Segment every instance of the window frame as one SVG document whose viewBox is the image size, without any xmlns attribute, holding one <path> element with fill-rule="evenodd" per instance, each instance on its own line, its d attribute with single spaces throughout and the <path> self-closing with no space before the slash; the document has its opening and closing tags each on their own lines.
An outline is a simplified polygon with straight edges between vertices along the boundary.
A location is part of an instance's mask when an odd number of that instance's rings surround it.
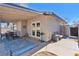
<svg viewBox="0 0 79 59">
<path fill-rule="evenodd" d="M 35 21 L 31 23 L 32 28 L 31 31 L 31 36 L 34 37 L 39 38 L 40 40 L 41 36 L 42 35 L 38 36 L 37 35 L 37 31 L 38 29 L 41 34 L 41 32 L 40 27 L 41 29 L 41 25 L 40 21 Z M 32 35 L 32 31 L 35 30 L 35 35 Z M 40 23 L 39 27 L 38 25 L 37 27 L 37 23 Z M 35 26 L 32 25 L 34 22 Z"/>
<path fill-rule="evenodd" d="M 36 36 L 36 31 L 35 30 L 32 30 L 32 36 L 35 36 Z M 35 32 L 34 35 L 33 35 L 33 31 Z"/>
<path fill-rule="evenodd" d="M 36 27 L 36 24 L 37 23 L 33 22 L 32 23 L 32 27 Z M 33 26 L 34 23 L 35 25 Z"/>
<path fill-rule="evenodd" d="M 36 36 L 39 37 L 42 35 L 38 34 L 38 32 L 41 33 L 40 30 L 37 30 L 36 32 Z"/>
<path fill-rule="evenodd" d="M 38 21 L 36 24 L 37 27 L 39 27 L 40 27 L 40 22 L 39 22 Z M 39 25 L 39 26 L 38 25 L 38 23 L 39 23 Z"/>
</svg>

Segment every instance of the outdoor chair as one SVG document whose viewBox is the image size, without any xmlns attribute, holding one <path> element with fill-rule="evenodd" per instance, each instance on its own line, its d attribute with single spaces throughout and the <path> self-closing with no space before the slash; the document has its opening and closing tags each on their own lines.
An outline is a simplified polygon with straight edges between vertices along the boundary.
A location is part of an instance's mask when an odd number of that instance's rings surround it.
<svg viewBox="0 0 79 59">
<path fill-rule="evenodd" d="M 12 38 L 13 40 L 18 37 L 16 33 L 12 32 L 7 32 L 9 33 L 5 33 L 6 38 L 8 39 Z"/>
</svg>

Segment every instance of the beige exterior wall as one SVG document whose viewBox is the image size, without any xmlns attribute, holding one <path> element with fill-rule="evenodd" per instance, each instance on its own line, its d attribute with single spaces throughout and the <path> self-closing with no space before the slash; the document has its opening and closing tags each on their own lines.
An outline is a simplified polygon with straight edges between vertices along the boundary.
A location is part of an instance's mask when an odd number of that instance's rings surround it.
<svg viewBox="0 0 79 59">
<path fill-rule="evenodd" d="M 27 33 L 29 34 L 29 36 L 34 37 L 34 36 L 32 36 L 32 30 L 36 30 L 39 29 L 41 33 L 42 32 L 45 34 L 40 37 L 35 36 L 35 37 L 36 38 L 41 39 L 45 41 L 49 41 L 50 40 L 53 33 L 56 32 L 60 32 L 60 25 L 64 25 L 65 23 L 59 20 L 57 20 L 58 18 L 54 16 L 50 16 L 46 15 L 48 16 L 42 15 L 41 15 L 37 16 L 38 17 L 31 19 L 26 20 L 28 21 L 21 21 L 17 22 L 17 27 L 19 32 L 17 33 L 21 35 L 19 36 L 22 36 Z M 34 28 L 32 27 L 32 23 L 33 23 L 37 24 L 35 23 L 40 22 L 40 28 Z M 22 28 L 25 26 L 27 28 Z M 36 34 L 36 33 L 35 32 L 35 34 Z"/>
<path fill-rule="evenodd" d="M 22 29 L 22 35 L 24 36 L 27 32 L 27 28 L 28 24 L 27 26 L 27 21 L 22 21 L 22 26 L 21 31 Z"/>
<path fill-rule="evenodd" d="M 33 27 L 32 29 L 32 23 L 35 22 L 40 22 L 40 31 L 46 34 L 42 36 L 38 39 L 41 39 L 45 41 L 48 41 L 47 36 L 48 35 L 47 32 L 47 20 L 46 16 L 42 15 L 40 15 L 40 16 L 34 19 L 28 20 L 27 23 L 28 27 L 27 25 L 27 31 L 30 36 L 32 36 L 31 33 L 32 35 L 32 31 Z M 36 27 L 35 29 L 37 29 Z M 37 36 L 36 38 L 38 38 Z"/>
<path fill-rule="evenodd" d="M 21 36 L 21 28 L 22 24 L 21 26 L 21 21 L 17 21 L 19 22 L 16 22 L 17 28 L 17 35 L 20 36 Z"/>
<path fill-rule="evenodd" d="M 27 21 L 19 21 L 15 23 L 17 27 L 17 35 L 22 36 L 26 34 L 27 32 Z"/>
<path fill-rule="evenodd" d="M 64 27 L 63 30 L 63 32 L 64 30 L 63 35 L 68 36 L 69 35 L 68 32 L 69 31 L 68 28 L 69 27 L 68 24 L 62 21 L 61 20 L 60 25 L 62 25 Z"/>
<path fill-rule="evenodd" d="M 52 36 L 52 33 L 53 35 L 55 31 L 56 32 L 60 33 L 60 26 L 64 26 L 63 30 L 62 28 L 63 32 L 63 35 L 68 35 L 66 33 L 67 27 L 65 22 L 54 16 L 47 16 L 47 32 L 48 36 L 47 34 L 47 39 L 50 40 Z"/>
<path fill-rule="evenodd" d="M 60 26 L 58 22 L 54 16 L 50 17 L 52 16 L 48 16 L 48 39 L 50 40 L 53 33 L 55 32 L 59 32 L 59 30 Z"/>
</svg>

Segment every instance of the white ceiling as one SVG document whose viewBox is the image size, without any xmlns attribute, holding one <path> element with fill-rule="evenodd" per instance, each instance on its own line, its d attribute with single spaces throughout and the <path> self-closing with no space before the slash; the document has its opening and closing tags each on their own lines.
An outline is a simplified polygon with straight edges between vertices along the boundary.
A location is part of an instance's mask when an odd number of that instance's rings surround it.
<svg viewBox="0 0 79 59">
<path fill-rule="evenodd" d="M 12 8 L 10 7 L 0 6 L 0 19 L 6 21 L 12 21 L 25 20 L 29 20 L 38 16 L 39 14 L 36 13 L 23 10 Z"/>
</svg>

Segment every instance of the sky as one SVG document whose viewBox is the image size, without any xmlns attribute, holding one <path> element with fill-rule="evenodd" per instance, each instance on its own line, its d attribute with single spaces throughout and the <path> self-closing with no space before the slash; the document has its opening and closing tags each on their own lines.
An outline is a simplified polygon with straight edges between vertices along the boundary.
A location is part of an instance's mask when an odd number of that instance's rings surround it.
<svg viewBox="0 0 79 59">
<path fill-rule="evenodd" d="M 68 22 L 68 24 L 71 24 L 75 22 L 79 21 L 79 4 L 75 3 L 76 4 L 72 3 L 30 3 L 26 4 L 26 7 L 39 11 L 49 11 L 54 12 L 59 16 Z"/>
</svg>

